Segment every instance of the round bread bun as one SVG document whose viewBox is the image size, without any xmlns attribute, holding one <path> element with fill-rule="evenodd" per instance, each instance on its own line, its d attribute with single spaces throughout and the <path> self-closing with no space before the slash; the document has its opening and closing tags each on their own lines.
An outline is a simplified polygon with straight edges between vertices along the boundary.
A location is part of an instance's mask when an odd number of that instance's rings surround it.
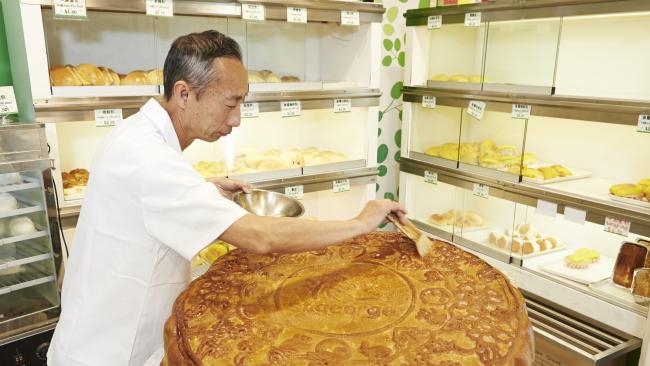
<svg viewBox="0 0 650 366">
<path fill-rule="evenodd" d="M 35 232 L 36 229 L 31 219 L 27 217 L 23 216 L 24 217 L 17 217 L 10 220 L 9 225 L 10 236 L 16 236 L 23 235 Z"/>
<path fill-rule="evenodd" d="M 264 160 L 258 165 L 257 170 L 260 171 L 268 171 L 273 170 L 286 169 L 287 167 L 280 162 L 276 160 Z"/>
<path fill-rule="evenodd" d="M 7 193 L 0 193 L 0 213 L 8 212 L 13 210 L 18 209 L 18 203 L 17 201 L 11 194 Z"/>
<path fill-rule="evenodd" d="M 299 78 L 295 76 L 290 75 L 288 76 L 282 76 L 281 79 L 282 82 L 299 82 L 301 81 L 300 78 Z"/>
<path fill-rule="evenodd" d="M 93 86 L 110 85 L 108 81 L 100 69 L 96 66 L 92 64 L 80 64 L 75 67 L 75 70 L 82 80 Z"/>
<path fill-rule="evenodd" d="M 147 83 L 147 78 L 145 72 L 138 70 L 136 70 L 121 78 L 121 85 L 146 85 Z"/>
<path fill-rule="evenodd" d="M 617 184 L 610 187 L 610 193 L 616 196 L 622 197 L 635 198 L 639 198 L 644 196 L 645 186 L 638 184 Z"/>
<path fill-rule="evenodd" d="M 50 69 L 50 80 L 52 86 L 79 86 L 83 85 L 82 81 L 80 80 L 72 70 L 72 68 L 67 66 L 56 66 Z"/>
<path fill-rule="evenodd" d="M 22 182 L 22 178 L 20 174 L 21 173 L 14 172 L 16 173 L 4 173 L 0 174 L 0 186 L 4 186 L 23 183 Z"/>
<path fill-rule="evenodd" d="M 148 84 L 153 85 L 162 85 L 164 80 L 163 75 L 163 71 L 160 69 L 152 69 L 147 72 L 146 75 L 147 80 Z"/>
<path fill-rule="evenodd" d="M 281 82 L 281 80 L 278 76 L 273 73 L 269 73 L 264 79 L 265 82 L 270 83 L 277 83 Z"/>
</svg>

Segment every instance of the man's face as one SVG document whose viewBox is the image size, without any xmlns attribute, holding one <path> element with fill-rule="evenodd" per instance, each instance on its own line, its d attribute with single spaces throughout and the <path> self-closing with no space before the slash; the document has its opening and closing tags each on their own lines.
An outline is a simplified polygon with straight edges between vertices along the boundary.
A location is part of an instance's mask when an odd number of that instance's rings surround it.
<svg viewBox="0 0 650 366">
<path fill-rule="evenodd" d="M 247 74 L 242 62 L 233 58 L 219 58 L 214 60 L 213 67 L 218 78 L 211 82 L 198 99 L 195 93 L 190 93 L 187 105 L 187 113 L 190 120 L 189 124 L 197 139 L 212 142 L 232 132 L 233 128 L 240 125 L 240 105 L 248 92 Z"/>
</svg>

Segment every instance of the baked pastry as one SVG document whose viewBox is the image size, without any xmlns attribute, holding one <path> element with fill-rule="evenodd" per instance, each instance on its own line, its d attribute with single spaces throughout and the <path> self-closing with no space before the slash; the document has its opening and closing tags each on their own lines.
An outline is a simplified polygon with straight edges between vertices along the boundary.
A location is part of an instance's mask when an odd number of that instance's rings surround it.
<svg viewBox="0 0 650 366">
<path fill-rule="evenodd" d="M 641 244 L 630 242 L 624 242 L 619 249 L 618 255 L 615 263 L 612 281 L 616 284 L 623 287 L 630 288 L 632 283 L 634 272 L 637 268 L 642 268 L 646 260 L 649 248 Z"/>
<path fill-rule="evenodd" d="M 152 69 L 147 72 L 146 75 L 147 84 L 152 85 L 162 85 L 164 81 L 163 72 L 163 70 L 159 69 Z"/>
<path fill-rule="evenodd" d="M 281 78 L 281 82 L 299 82 L 301 81 L 300 78 L 299 78 L 295 76 L 289 75 L 287 76 L 282 76 Z"/>
<path fill-rule="evenodd" d="M 532 330 L 522 296 L 501 273 L 480 259 L 445 242 L 434 241 L 431 257 L 420 258 L 412 242 L 399 233 L 375 232 L 316 252 L 292 254 L 274 254 L 262 256 L 235 250 L 218 259 L 207 272 L 192 282 L 177 299 L 164 329 L 165 365 L 394 365 L 416 365 L 421 364 L 458 365 L 527 366 L 532 364 L 533 352 Z"/>
<path fill-rule="evenodd" d="M 650 186 L 650 178 L 643 178 L 645 179 L 642 179 L 637 183 L 643 185 Z"/>
<path fill-rule="evenodd" d="M 640 198 L 644 196 L 644 192 L 645 188 L 643 185 L 637 184 L 617 184 L 610 187 L 610 193 L 616 196 L 622 197 L 633 198 Z"/>
<path fill-rule="evenodd" d="M 517 155 L 517 148 L 513 145 L 501 145 L 497 147 L 497 149 L 498 153 L 503 156 L 513 156 Z"/>
<path fill-rule="evenodd" d="M 646 303 L 650 301 L 650 268 L 640 268 L 642 269 L 637 269 L 634 273 L 632 286 L 631 290 L 636 302 L 639 303 Z"/>
<path fill-rule="evenodd" d="M 565 264 L 569 267 L 576 269 L 586 269 L 591 263 L 591 261 L 587 258 L 580 256 L 576 254 L 572 254 L 565 257 Z"/>
<path fill-rule="evenodd" d="M 137 70 L 132 72 L 125 76 L 121 77 L 121 85 L 147 85 L 148 83 L 147 76 L 144 71 Z"/>
<path fill-rule="evenodd" d="M 450 77 L 448 75 L 444 74 L 437 74 L 431 78 L 431 80 L 436 81 L 449 81 L 450 79 Z"/>
<path fill-rule="evenodd" d="M 561 165 L 552 165 L 551 168 L 553 168 L 557 173 L 559 177 L 568 177 L 573 175 L 571 171 L 567 168 Z"/>
<path fill-rule="evenodd" d="M 541 167 L 537 169 L 543 174 L 544 180 L 547 180 L 559 177 L 559 175 L 557 171 L 552 167 Z"/>
<path fill-rule="evenodd" d="M 539 245 L 536 241 L 525 240 L 523 243 L 521 251 L 524 255 L 528 255 L 534 253 L 540 252 L 541 250 L 540 246 Z"/>
<path fill-rule="evenodd" d="M 71 66 L 55 66 L 50 69 L 50 81 L 52 86 L 82 86 L 83 84 L 80 78 L 73 71 Z"/>
<path fill-rule="evenodd" d="M 522 176 L 535 179 L 542 179 L 542 181 L 545 177 L 540 170 L 526 167 L 523 167 L 521 171 Z"/>
<path fill-rule="evenodd" d="M 0 213 L 4 213 L 18 209 L 18 203 L 14 196 L 8 193 L 0 193 Z"/>
<path fill-rule="evenodd" d="M 261 83 L 265 82 L 263 77 L 260 73 L 259 71 L 251 70 L 249 70 L 248 73 L 248 82 L 251 83 Z"/>
<path fill-rule="evenodd" d="M 269 70 L 260 70 L 259 72 L 260 74 L 263 78 L 265 83 L 277 83 L 281 82 L 281 79 L 271 71 Z"/>
<path fill-rule="evenodd" d="M 107 80 L 103 72 L 96 66 L 92 64 L 78 64 L 74 69 L 76 73 L 81 79 L 84 85 L 91 85 L 95 86 L 110 85 L 109 80 Z"/>
<path fill-rule="evenodd" d="M 469 77 L 469 82 L 474 83 L 482 83 L 483 81 L 482 77 L 478 75 L 473 75 Z"/>
<path fill-rule="evenodd" d="M 465 82 L 465 83 L 469 81 L 468 77 L 464 75 L 460 74 L 456 74 L 456 75 L 451 76 L 450 81 L 457 82 Z"/>
<path fill-rule="evenodd" d="M 104 67 L 99 67 L 108 83 L 107 85 L 116 85 L 114 86 L 120 85 L 120 79 L 118 74 L 110 68 Z"/>
<path fill-rule="evenodd" d="M 15 217 L 9 221 L 9 230 L 10 236 L 15 236 L 24 235 L 32 233 L 36 231 L 36 229 L 31 219 L 25 216 Z"/>
</svg>

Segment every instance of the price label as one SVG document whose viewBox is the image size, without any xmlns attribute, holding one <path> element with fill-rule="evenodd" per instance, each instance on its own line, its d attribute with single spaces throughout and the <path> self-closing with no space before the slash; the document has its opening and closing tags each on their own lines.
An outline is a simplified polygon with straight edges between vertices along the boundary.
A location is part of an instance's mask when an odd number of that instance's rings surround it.
<svg viewBox="0 0 650 366">
<path fill-rule="evenodd" d="M 486 106 L 486 102 L 476 101 L 470 101 L 466 112 L 479 121 L 482 120 Z"/>
<path fill-rule="evenodd" d="M 247 103 L 242 103 L 240 106 L 241 117 L 244 118 L 255 118 L 259 116 L 259 104 L 256 102 L 245 102 Z"/>
<path fill-rule="evenodd" d="M 428 16 L 427 23 L 427 28 L 430 29 L 438 29 L 442 27 L 442 16 L 440 15 L 434 15 L 432 16 Z"/>
<path fill-rule="evenodd" d="M 564 214 L 564 218 L 569 221 L 582 225 L 585 223 L 586 219 L 586 211 L 570 207 L 565 207 Z"/>
<path fill-rule="evenodd" d="M 481 13 L 479 12 L 475 12 L 471 13 L 467 13 L 465 14 L 465 18 L 464 25 L 467 27 L 479 27 L 481 23 Z"/>
<path fill-rule="evenodd" d="M 151 16 L 172 17 L 173 15 L 173 0 L 146 0 L 146 14 Z"/>
<path fill-rule="evenodd" d="M 530 119 L 531 111 L 531 105 L 516 104 L 512 104 L 512 118 L 517 119 Z"/>
<path fill-rule="evenodd" d="M 85 0 L 54 0 L 54 13 L 56 17 L 87 18 L 86 9 L 86 4 Z"/>
<path fill-rule="evenodd" d="M 296 185 L 298 186 L 293 186 L 285 187 L 285 195 L 299 200 L 303 198 L 304 194 L 304 186 L 302 185 Z"/>
<path fill-rule="evenodd" d="M 250 20 L 265 21 L 265 9 L 263 5 L 257 4 L 242 4 L 242 19 L 246 20 Z"/>
<path fill-rule="evenodd" d="M 341 180 L 337 180 L 333 181 L 333 189 L 334 193 L 338 193 L 348 191 L 350 190 L 350 180 L 348 179 L 339 179 Z"/>
<path fill-rule="evenodd" d="M 291 117 L 300 116 L 301 114 L 301 102 L 299 101 L 288 101 L 286 102 L 281 102 L 281 116 L 284 117 Z"/>
<path fill-rule="evenodd" d="M 287 9 L 287 22 L 294 23 L 307 23 L 307 9 L 305 8 L 289 7 Z"/>
<path fill-rule="evenodd" d="M 557 209 L 557 204 L 555 203 L 542 200 L 538 200 L 536 209 L 536 213 L 540 215 L 543 215 L 551 217 L 556 217 Z"/>
<path fill-rule="evenodd" d="M 0 88 L 0 115 L 5 115 L 14 114 L 18 113 L 18 110 L 15 98 L 14 90 L 12 86 L 5 86 Z"/>
<path fill-rule="evenodd" d="M 425 170 L 424 173 L 424 181 L 427 183 L 433 184 L 437 184 L 438 180 L 438 175 L 436 172 L 428 171 Z"/>
<path fill-rule="evenodd" d="M 359 26 L 360 24 L 359 13 L 358 11 L 354 11 L 342 10 L 341 13 L 341 25 L 350 26 Z"/>
<path fill-rule="evenodd" d="M 337 113 L 351 112 L 351 99 L 335 99 L 334 102 L 334 112 Z"/>
<path fill-rule="evenodd" d="M 638 131 L 641 132 L 650 133 L 650 115 L 640 115 L 638 121 Z"/>
<path fill-rule="evenodd" d="M 123 120 L 122 109 L 99 109 L 95 110 L 94 109 L 96 127 L 103 127 L 114 126 Z"/>
<path fill-rule="evenodd" d="M 432 109 L 436 108 L 436 97 L 434 96 L 423 96 L 422 99 L 422 107 Z"/>
<path fill-rule="evenodd" d="M 604 230 L 608 232 L 620 235 L 627 237 L 630 230 L 631 222 L 627 220 L 622 219 L 618 219 L 610 217 L 606 217 L 605 221 Z"/>
<path fill-rule="evenodd" d="M 488 198 L 489 194 L 489 186 L 481 184 L 475 183 L 474 182 L 473 189 L 473 194 L 479 197 L 484 198 Z"/>
</svg>

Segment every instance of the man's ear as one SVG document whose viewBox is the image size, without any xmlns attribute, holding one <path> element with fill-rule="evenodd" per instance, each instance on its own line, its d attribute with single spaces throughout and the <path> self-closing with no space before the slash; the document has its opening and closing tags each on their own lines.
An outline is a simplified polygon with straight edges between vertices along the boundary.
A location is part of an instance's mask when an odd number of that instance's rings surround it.
<svg viewBox="0 0 650 366">
<path fill-rule="evenodd" d="M 178 104 L 184 109 L 187 105 L 187 101 L 189 97 L 189 94 L 190 90 L 189 86 L 185 81 L 179 80 L 174 84 L 173 89 L 173 95 L 178 97 Z"/>
</svg>

